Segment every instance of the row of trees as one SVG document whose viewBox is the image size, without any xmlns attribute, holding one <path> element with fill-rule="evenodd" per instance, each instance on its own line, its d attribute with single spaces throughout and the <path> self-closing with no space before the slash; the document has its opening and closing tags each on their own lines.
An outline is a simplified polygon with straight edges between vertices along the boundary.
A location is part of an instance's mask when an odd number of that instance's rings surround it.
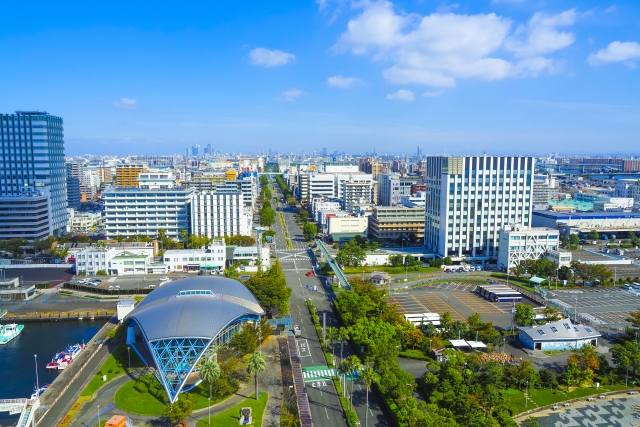
<svg viewBox="0 0 640 427">
<path fill-rule="evenodd" d="M 531 277 L 536 276 L 545 278 L 551 282 L 557 277 L 557 280 L 562 281 L 566 280 L 575 283 L 576 279 L 580 279 L 583 285 L 588 282 L 593 282 L 597 284 L 605 284 L 611 282 L 614 277 L 613 273 L 606 265 L 580 263 L 579 261 L 572 261 L 570 267 L 564 266 L 558 268 L 557 264 L 548 260 L 547 258 L 521 260 L 517 265 L 511 268 L 510 273 L 516 277 L 519 278 L 527 274 Z"/>
<path fill-rule="evenodd" d="M 267 270 L 263 272 L 259 271 L 256 275 L 251 277 L 244 283 L 257 299 L 259 303 L 265 310 L 274 314 L 287 314 L 289 311 L 289 298 L 292 292 L 291 288 L 287 287 L 285 275 L 277 259 L 272 266 Z M 227 274 L 227 269 L 224 273 Z"/>
</svg>

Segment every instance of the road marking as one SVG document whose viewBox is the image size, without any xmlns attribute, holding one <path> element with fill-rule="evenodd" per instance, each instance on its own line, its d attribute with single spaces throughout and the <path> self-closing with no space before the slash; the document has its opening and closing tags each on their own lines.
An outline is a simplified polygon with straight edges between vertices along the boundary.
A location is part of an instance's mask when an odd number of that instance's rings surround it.
<svg viewBox="0 0 640 427">
<path fill-rule="evenodd" d="M 305 339 L 301 340 L 297 340 L 296 343 L 298 347 L 298 352 L 300 357 L 311 357 L 311 354 L 309 348 L 308 341 Z"/>
<path fill-rule="evenodd" d="M 327 413 L 327 409 L 325 406 L 324 410 L 325 408 L 325 414 L 326 412 L 327 419 L 329 419 L 328 412 Z"/>
</svg>

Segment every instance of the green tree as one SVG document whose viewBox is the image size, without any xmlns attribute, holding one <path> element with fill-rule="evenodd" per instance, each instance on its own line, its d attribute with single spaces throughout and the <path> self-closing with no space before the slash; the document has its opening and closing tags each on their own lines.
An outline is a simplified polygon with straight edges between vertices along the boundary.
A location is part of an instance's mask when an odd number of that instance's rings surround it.
<svg viewBox="0 0 640 427">
<path fill-rule="evenodd" d="M 276 215 L 275 211 L 273 209 L 270 205 L 264 206 L 260 213 L 260 225 L 265 226 L 271 226 L 275 223 Z"/>
<path fill-rule="evenodd" d="M 252 292 L 262 307 L 270 311 L 276 308 L 282 313 L 288 313 L 288 300 L 291 293 L 291 288 L 287 287 L 286 278 L 277 259 L 272 266 L 265 272 L 260 272 L 256 275 L 251 277 L 245 282 L 245 286 Z"/>
<path fill-rule="evenodd" d="M 317 233 L 317 228 L 315 224 L 308 222 L 304 224 L 303 228 L 303 232 L 305 239 L 309 241 L 313 239 Z"/>
<path fill-rule="evenodd" d="M 258 338 L 254 328 L 249 325 L 251 324 L 246 324 L 241 331 L 235 333 L 231 339 L 229 343 L 230 346 L 237 349 L 243 354 L 248 354 L 253 353 L 256 349 L 258 345 Z"/>
<path fill-rule="evenodd" d="M 51 250 L 55 239 L 53 236 L 50 236 L 45 239 L 37 239 L 33 241 L 32 246 L 36 251 L 42 252 Z"/>
<path fill-rule="evenodd" d="M 162 411 L 162 415 L 168 418 L 173 422 L 176 423 L 184 421 L 188 417 L 190 416 L 193 411 L 194 402 L 191 397 L 187 394 L 180 394 L 178 400 L 172 404 L 168 404 Z"/>
<path fill-rule="evenodd" d="M 188 233 L 186 229 L 181 229 L 179 232 L 180 238 L 184 245 L 186 244 L 186 240 Z"/>
<path fill-rule="evenodd" d="M 208 385 L 209 389 L 209 401 L 212 397 L 212 386 L 215 381 L 219 378 L 221 374 L 221 370 L 219 364 L 218 364 L 212 360 L 207 360 L 201 365 L 199 373 L 200 373 L 200 378 L 204 383 Z M 210 418 L 209 423 L 210 425 Z"/>
<path fill-rule="evenodd" d="M 249 236 L 238 235 L 234 236 L 225 236 L 225 243 L 230 246 L 232 245 L 235 246 L 248 247 L 256 245 L 256 241 L 253 237 Z"/>
<path fill-rule="evenodd" d="M 589 240 L 599 240 L 600 237 L 598 232 L 595 230 L 593 230 L 589 232 L 587 237 L 588 237 Z"/>
<path fill-rule="evenodd" d="M 366 389 L 365 423 L 365 427 L 368 427 L 368 409 L 369 407 L 368 402 L 368 398 L 369 392 L 373 383 L 379 381 L 380 377 L 371 367 L 366 367 L 362 370 L 361 379 L 365 383 Z"/>
<path fill-rule="evenodd" d="M 443 261 L 444 265 L 453 265 L 453 262 L 450 256 L 446 256 L 448 257 L 444 257 Z"/>
<path fill-rule="evenodd" d="M 15 259 L 22 255 L 24 251 L 23 247 L 28 245 L 28 240 L 21 238 L 13 238 L 4 242 L 4 246 L 3 250 L 10 252 Z"/>
<path fill-rule="evenodd" d="M 555 306 L 551 306 L 549 307 L 545 307 L 542 312 L 547 322 L 554 322 L 562 319 L 564 317 L 563 316 L 559 308 Z"/>
<path fill-rule="evenodd" d="M 558 279 L 563 281 L 565 280 L 569 281 L 573 278 L 573 273 L 570 267 L 567 266 L 563 266 L 559 268 L 558 273 Z"/>
<path fill-rule="evenodd" d="M 348 267 L 357 267 L 361 265 L 366 258 L 366 253 L 356 242 L 350 241 L 345 243 L 336 256 L 335 259 L 340 265 Z"/>
<path fill-rule="evenodd" d="M 191 234 L 187 240 L 187 244 L 188 248 L 193 249 L 200 249 L 211 243 L 212 239 L 207 237 L 208 236 L 199 236 L 192 234 Z"/>
<path fill-rule="evenodd" d="M 254 352 L 247 362 L 246 369 L 250 375 L 254 375 L 255 383 L 255 397 L 257 401 L 259 397 L 258 382 L 258 374 L 262 373 L 266 368 L 266 364 L 264 359 L 260 353 Z"/>
<path fill-rule="evenodd" d="M 518 303 L 515 308 L 516 312 L 515 313 L 515 323 L 520 326 L 530 326 L 533 324 L 533 320 L 535 316 L 534 311 L 532 306 L 525 304 Z"/>
<path fill-rule="evenodd" d="M 54 259 L 66 259 L 69 253 L 69 249 L 66 247 L 56 247 L 55 249 L 51 250 L 51 254 Z"/>
<path fill-rule="evenodd" d="M 579 245 L 580 241 L 580 239 L 579 235 L 575 234 L 571 234 L 569 237 L 569 241 L 570 245 Z"/>
<path fill-rule="evenodd" d="M 633 246 L 636 247 L 638 246 L 640 241 L 637 235 L 632 231 L 630 231 L 629 234 L 630 241 Z"/>
<path fill-rule="evenodd" d="M 591 277 L 601 284 L 603 285 L 607 282 L 613 279 L 614 273 L 606 265 L 593 265 L 589 266 L 590 268 L 590 273 Z"/>
<path fill-rule="evenodd" d="M 327 340 L 330 344 L 332 357 L 332 360 L 335 366 L 335 353 L 334 340 L 338 339 L 339 333 L 339 332 L 338 328 L 332 327 L 327 327 L 325 336 L 326 342 Z"/>
<path fill-rule="evenodd" d="M 530 416 L 522 422 L 521 427 L 541 427 L 541 426 L 538 422 L 536 417 Z"/>
<path fill-rule="evenodd" d="M 356 355 L 352 355 L 348 357 L 346 361 L 349 368 L 349 371 L 351 375 L 351 390 L 350 394 L 354 393 L 353 392 L 354 384 L 354 377 L 361 372 L 362 367 L 360 359 Z M 352 404 L 353 398 L 349 398 L 350 406 L 350 410 L 352 410 Z"/>
<path fill-rule="evenodd" d="M 556 373 L 550 370 L 546 369 L 540 369 L 538 373 L 540 378 L 540 381 L 543 386 L 548 387 L 552 391 L 554 386 L 557 386 L 558 382 Z"/>
</svg>

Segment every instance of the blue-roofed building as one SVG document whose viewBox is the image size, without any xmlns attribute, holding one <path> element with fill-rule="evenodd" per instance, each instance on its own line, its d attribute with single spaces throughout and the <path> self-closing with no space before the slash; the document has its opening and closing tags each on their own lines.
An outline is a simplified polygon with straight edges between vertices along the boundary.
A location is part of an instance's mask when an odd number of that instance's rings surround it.
<svg viewBox="0 0 640 427">
<path fill-rule="evenodd" d="M 226 345 L 234 334 L 239 331 L 247 324 L 255 325 L 265 313 L 251 292 L 239 281 L 221 277 L 195 277 L 170 282 L 158 288 L 145 297 L 125 319 L 128 323 L 127 344 L 132 346 L 148 367 L 156 368 L 154 373 L 164 388 L 171 403 L 176 401 L 180 392 L 188 390 L 199 382 L 197 367 L 200 362 L 213 357 L 217 348 Z"/>
<path fill-rule="evenodd" d="M 532 216 L 532 223 L 533 227 L 546 227 L 559 229 L 562 234 L 578 234 L 582 237 L 594 230 L 598 231 L 602 237 L 607 236 L 607 238 L 628 238 L 629 231 L 640 232 L 640 212 L 594 212 L 566 213 L 546 211 L 533 211 Z"/>
<path fill-rule="evenodd" d="M 564 319 L 544 325 L 537 325 L 519 328 L 519 339 L 521 344 L 525 347 L 532 350 L 568 350 L 580 348 L 584 345 L 588 345 L 597 346 L 597 339 L 602 336 L 598 331 L 589 326 L 573 324 L 570 319 Z"/>
</svg>

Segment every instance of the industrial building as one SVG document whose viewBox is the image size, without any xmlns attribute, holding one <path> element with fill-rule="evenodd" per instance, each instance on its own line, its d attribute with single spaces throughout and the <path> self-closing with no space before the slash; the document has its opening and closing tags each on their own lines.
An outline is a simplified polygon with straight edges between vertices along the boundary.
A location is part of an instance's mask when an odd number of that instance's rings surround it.
<svg viewBox="0 0 640 427">
<path fill-rule="evenodd" d="M 535 227 L 545 227 L 559 229 L 561 235 L 578 234 L 583 238 L 590 232 L 595 229 L 602 237 L 613 238 L 628 238 L 628 231 L 640 232 L 640 213 L 636 212 L 594 212 L 566 213 L 546 211 L 534 211 L 532 215 L 532 225 Z"/>
<path fill-rule="evenodd" d="M 165 390 L 170 403 L 174 403 L 178 398 L 179 393 L 196 385 L 199 381 L 198 366 L 205 361 L 214 359 L 218 348 L 227 344 L 235 334 L 248 324 L 251 328 L 265 313 L 251 292 L 239 281 L 221 277 L 204 276 L 169 282 L 150 293 L 126 316 L 125 321 L 128 326 L 126 343 L 132 347 L 146 365 L 155 369 L 155 374 Z"/>
<path fill-rule="evenodd" d="M 597 339 L 602 336 L 599 332 L 589 326 L 573 324 L 568 318 L 543 325 L 537 325 L 519 328 L 519 341 L 527 348 L 533 350 L 566 350 L 577 349 L 584 345 L 588 345 L 597 346 Z"/>
</svg>

